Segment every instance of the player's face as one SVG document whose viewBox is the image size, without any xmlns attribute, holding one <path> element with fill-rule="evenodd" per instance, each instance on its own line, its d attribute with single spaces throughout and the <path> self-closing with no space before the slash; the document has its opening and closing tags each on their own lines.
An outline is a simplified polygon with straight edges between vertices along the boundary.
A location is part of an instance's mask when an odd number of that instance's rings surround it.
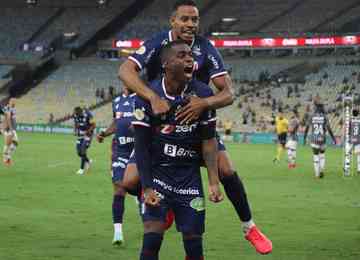
<svg viewBox="0 0 360 260">
<path fill-rule="evenodd" d="M 185 44 L 184 44 L 173 46 L 172 55 L 169 56 L 167 68 L 172 74 L 173 72 L 173 78 L 180 81 L 188 81 L 192 79 L 193 74 L 193 70 L 194 60 L 192 54 L 192 52 L 189 46 Z"/>
<path fill-rule="evenodd" d="M 198 31 L 199 25 L 199 12 L 197 8 L 193 6 L 189 6 L 183 5 L 185 6 L 179 6 L 177 10 L 171 18 L 170 21 L 172 29 L 175 35 L 181 39 L 187 42 L 191 43 L 193 40 Z"/>
</svg>

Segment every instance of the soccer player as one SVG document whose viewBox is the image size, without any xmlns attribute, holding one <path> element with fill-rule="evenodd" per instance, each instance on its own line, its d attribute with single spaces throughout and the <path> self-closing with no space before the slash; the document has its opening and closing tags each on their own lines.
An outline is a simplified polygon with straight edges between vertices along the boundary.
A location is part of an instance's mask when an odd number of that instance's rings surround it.
<svg viewBox="0 0 360 260">
<path fill-rule="evenodd" d="M 283 113 L 282 110 L 279 110 L 278 114 L 275 119 L 275 129 L 278 139 L 277 153 L 275 158 L 273 160 L 274 163 L 280 162 L 281 156 L 286 147 L 287 138 L 288 126 L 288 120 L 285 118 Z"/>
<path fill-rule="evenodd" d="M 359 110 L 357 109 L 353 109 L 352 113 L 351 126 L 350 124 L 351 134 L 351 143 L 353 146 L 354 152 L 356 156 L 357 164 L 357 173 L 360 174 L 360 121 Z"/>
<path fill-rule="evenodd" d="M 3 152 L 3 162 L 6 166 L 10 166 L 12 163 L 11 157 L 12 155 L 15 151 L 18 145 L 18 139 L 16 131 L 16 102 L 15 98 L 10 98 L 8 104 L 4 107 L 2 109 L 4 115 L 3 126 L 4 143 Z"/>
<path fill-rule="evenodd" d="M 221 56 L 213 46 L 210 41 L 203 37 L 197 35 L 199 26 L 199 12 L 194 1 L 188 0 L 181 0 L 176 2 L 170 20 L 171 30 L 159 33 L 145 43 L 120 66 L 119 73 L 120 78 L 128 88 L 137 93 L 137 95 L 150 102 L 152 110 L 157 115 L 167 112 L 170 108 L 168 100 L 163 99 L 146 84 L 139 76 L 140 71 L 146 70 L 147 81 L 151 81 L 160 77 L 162 73 L 162 66 L 159 54 L 163 45 L 178 39 L 182 39 L 191 47 L 194 57 L 194 70 L 193 74 L 194 78 L 207 84 L 211 81 L 219 91 L 216 95 L 210 97 L 204 98 L 192 96 L 188 104 L 177 112 L 177 119 L 184 123 L 190 123 L 196 119 L 206 110 L 216 109 L 229 105 L 233 102 L 233 95 L 232 82 L 226 70 L 225 70 Z M 224 146 L 219 137 L 218 139 L 218 163 L 220 180 L 224 187 L 225 193 L 233 205 L 241 221 L 246 239 L 250 241 L 255 247 L 257 251 L 263 254 L 271 252 L 272 248 L 271 241 L 262 234 L 253 221 L 244 185 L 243 184 L 232 164 Z M 132 173 L 129 179 L 125 173 L 124 183 L 136 183 L 136 175 Z"/>
<path fill-rule="evenodd" d="M 314 113 L 310 116 L 308 121 L 306 125 L 304 136 L 304 145 L 306 145 L 307 135 L 310 128 L 311 128 L 311 145 L 313 152 L 313 159 L 315 174 L 315 178 L 324 178 L 325 160 L 326 136 L 328 131 L 335 145 L 336 144 L 336 140 L 331 129 L 329 122 L 326 116 L 325 110 L 323 104 L 316 102 L 315 105 L 315 109 Z"/>
<path fill-rule="evenodd" d="M 290 119 L 288 130 L 288 142 L 287 140 L 286 146 L 288 153 L 288 169 L 292 169 L 296 167 L 296 154 L 298 139 L 298 130 L 300 123 L 298 112 L 294 110 Z"/>
<path fill-rule="evenodd" d="M 122 228 L 124 211 L 125 209 L 125 199 L 126 191 L 122 185 L 125 170 L 129 160 L 131 152 L 134 148 L 134 137 L 133 128 L 131 124 L 133 120 L 133 116 L 134 98 L 135 94 L 131 94 L 126 87 L 123 87 L 123 92 L 120 96 L 115 98 L 113 102 L 113 123 L 104 131 L 100 132 L 97 136 L 97 140 L 101 143 L 107 137 L 115 133 L 112 142 L 112 171 L 113 193 L 112 213 L 114 229 L 113 245 L 119 245 L 123 244 L 124 240 Z"/>
<path fill-rule="evenodd" d="M 196 95 L 202 97 L 209 97 L 212 93 L 208 86 L 196 80 L 192 80 L 193 66 L 194 61 L 190 47 L 184 42 L 180 40 L 175 40 L 164 47 L 161 53 L 161 59 L 164 70 L 164 77 L 149 83 L 153 90 L 161 97 L 168 101 L 171 108 L 169 112 L 160 117 L 154 115 L 150 103 L 140 98 L 136 98 L 134 116 L 135 144 L 136 162 L 139 170 L 144 191 L 144 198 L 142 214 L 144 225 L 143 243 L 140 258 L 142 260 L 157 260 L 163 237 L 165 217 L 169 208 L 174 211 L 177 230 L 182 233 L 184 247 L 186 254 L 186 259 L 200 260 L 204 259 L 203 255 L 202 236 L 205 224 L 205 202 L 200 172 L 200 166 L 203 159 L 207 169 L 209 184 L 209 200 L 215 202 L 219 202 L 223 199 L 220 191 L 217 162 L 217 142 L 215 137 L 216 117 L 214 110 L 205 110 L 191 125 L 183 124 L 176 119 L 176 111 L 186 105 L 188 95 Z"/>
<path fill-rule="evenodd" d="M 76 144 L 77 153 L 81 160 L 80 168 L 77 172 L 77 174 L 82 175 L 89 169 L 91 162 L 87 155 L 87 151 L 91 144 L 94 129 L 95 129 L 96 125 L 91 112 L 87 110 L 80 107 L 75 107 L 73 116 L 74 122 L 74 130 L 75 134 L 78 138 Z"/>
</svg>

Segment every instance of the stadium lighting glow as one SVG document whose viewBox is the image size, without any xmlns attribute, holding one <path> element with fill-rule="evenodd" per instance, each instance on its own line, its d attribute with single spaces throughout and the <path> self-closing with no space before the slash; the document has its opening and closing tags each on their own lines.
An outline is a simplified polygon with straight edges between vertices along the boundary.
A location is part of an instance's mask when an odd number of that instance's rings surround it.
<svg viewBox="0 0 360 260">
<path fill-rule="evenodd" d="M 212 32 L 211 34 L 214 36 L 238 36 L 239 34 L 239 32 Z"/>
<path fill-rule="evenodd" d="M 237 21 L 237 18 L 229 17 L 224 17 L 223 19 L 222 17 L 222 22 L 232 22 Z"/>
</svg>

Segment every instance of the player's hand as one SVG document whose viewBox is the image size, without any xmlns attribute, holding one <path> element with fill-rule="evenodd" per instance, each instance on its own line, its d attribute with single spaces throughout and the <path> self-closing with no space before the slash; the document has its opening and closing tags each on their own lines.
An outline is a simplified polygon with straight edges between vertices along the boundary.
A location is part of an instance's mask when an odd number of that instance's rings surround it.
<svg viewBox="0 0 360 260">
<path fill-rule="evenodd" d="M 156 207 L 160 205 L 160 199 L 159 197 L 152 188 L 146 188 L 144 192 L 144 200 L 145 204 L 149 206 Z"/>
<path fill-rule="evenodd" d="M 184 124 L 186 124 L 191 122 L 199 118 L 203 111 L 208 108 L 208 104 L 205 99 L 193 96 L 192 96 L 188 98 L 189 102 L 176 113 L 176 120 L 181 122 L 179 123 Z"/>
<path fill-rule="evenodd" d="M 221 202 L 224 198 L 220 189 L 220 188 L 219 184 L 211 185 L 209 184 L 208 188 L 209 190 L 209 200 L 215 203 Z"/>
<path fill-rule="evenodd" d="M 102 133 L 101 133 L 97 135 L 96 134 L 96 138 L 99 143 L 103 143 L 105 137 L 102 135 Z"/>
<path fill-rule="evenodd" d="M 160 98 L 159 96 L 155 95 L 154 97 L 150 99 L 150 101 L 153 113 L 156 115 L 161 115 L 166 113 L 170 110 L 170 106 L 168 102 L 165 100 Z"/>
</svg>

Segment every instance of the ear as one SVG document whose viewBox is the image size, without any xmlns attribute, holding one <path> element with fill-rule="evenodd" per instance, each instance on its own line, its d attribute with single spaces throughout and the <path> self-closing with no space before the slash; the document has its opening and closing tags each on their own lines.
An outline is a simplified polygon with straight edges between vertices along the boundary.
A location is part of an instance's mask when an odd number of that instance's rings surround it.
<svg viewBox="0 0 360 260">
<path fill-rule="evenodd" d="M 176 16 L 176 12 L 175 12 L 170 16 L 169 20 L 169 24 L 170 22 L 171 27 L 174 27 Z"/>
</svg>

